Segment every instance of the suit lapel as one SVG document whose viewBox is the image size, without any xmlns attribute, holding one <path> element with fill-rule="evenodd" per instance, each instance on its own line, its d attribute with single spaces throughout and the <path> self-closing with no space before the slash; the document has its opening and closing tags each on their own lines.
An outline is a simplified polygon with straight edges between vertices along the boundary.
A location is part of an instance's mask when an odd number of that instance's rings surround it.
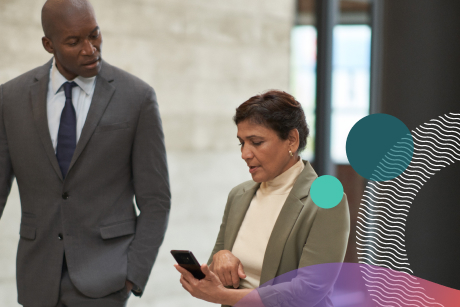
<svg viewBox="0 0 460 307">
<path fill-rule="evenodd" d="M 49 130 L 47 114 L 47 94 L 49 82 L 49 71 L 52 64 L 52 60 L 43 66 L 42 66 L 36 76 L 36 81 L 30 88 L 31 101 L 35 124 L 41 141 L 51 163 L 54 169 L 61 180 L 63 180 L 61 171 L 54 151 Z"/>
<path fill-rule="evenodd" d="M 83 151 L 90 139 L 101 118 L 115 91 L 115 87 L 109 83 L 113 80 L 111 76 L 111 67 L 106 63 L 104 61 L 101 71 L 96 79 L 96 84 L 94 92 L 89 111 L 78 142 L 68 170 L 69 172 Z"/>
<path fill-rule="evenodd" d="M 232 249 L 238 233 L 245 216 L 253 197 L 260 185 L 260 183 L 254 183 L 254 185 L 244 190 L 242 194 L 236 195 L 233 201 L 232 206 L 230 210 L 227 222 L 225 233 L 224 245 L 224 249 L 228 250 Z"/>
<path fill-rule="evenodd" d="M 317 177 L 316 173 L 308 162 L 304 162 L 305 166 L 303 170 L 296 181 L 283 206 L 275 224 L 268 242 L 264 257 L 260 282 L 260 284 L 263 284 L 276 277 L 276 276 L 284 250 L 284 247 L 295 224 L 304 206 L 302 200 L 308 196 L 311 185 Z"/>
</svg>

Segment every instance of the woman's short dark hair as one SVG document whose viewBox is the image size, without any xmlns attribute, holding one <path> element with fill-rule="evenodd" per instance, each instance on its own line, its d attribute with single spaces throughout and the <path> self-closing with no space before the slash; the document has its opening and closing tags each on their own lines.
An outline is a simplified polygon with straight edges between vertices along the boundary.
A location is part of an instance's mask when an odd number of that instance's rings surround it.
<svg viewBox="0 0 460 307">
<path fill-rule="evenodd" d="M 236 113 L 233 119 L 236 125 L 246 120 L 249 120 L 254 123 L 263 125 L 274 130 L 282 140 L 288 139 L 289 132 L 293 129 L 297 129 L 299 133 L 299 144 L 298 153 L 305 149 L 309 132 L 304 112 L 300 103 L 291 95 L 285 92 L 276 90 L 269 91 L 252 97 L 243 103 L 236 109 Z"/>
</svg>

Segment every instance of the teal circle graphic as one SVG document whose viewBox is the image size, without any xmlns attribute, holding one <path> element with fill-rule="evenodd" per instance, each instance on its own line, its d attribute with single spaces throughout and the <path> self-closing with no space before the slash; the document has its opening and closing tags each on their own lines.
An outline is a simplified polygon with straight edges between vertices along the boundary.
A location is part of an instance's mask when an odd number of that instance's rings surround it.
<svg viewBox="0 0 460 307">
<path fill-rule="evenodd" d="M 410 131 L 404 123 L 396 117 L 386 114 L 379 113 L 366 116 L 357 122 L 350 131 L 346 143 L 346 152 L 350 164 L 356 172 L 367 179 L 375 181 L 384 181 L 394 179 L 405 171 L 409 165 L 412 159 L 414 148 L 413 138 Z"/>
<path fill-rule="evenodd" d="M 342 185 L 340 181 L 336 177 L 328 175 L 324 175 L 317 178 L 312 184 L 310 190 L 310 195 L 314 203 L 318 206 L 325 209 L 329 209 L 334 207 L 339 204 L 343 197 L 344 190 Z"/>
</svg>

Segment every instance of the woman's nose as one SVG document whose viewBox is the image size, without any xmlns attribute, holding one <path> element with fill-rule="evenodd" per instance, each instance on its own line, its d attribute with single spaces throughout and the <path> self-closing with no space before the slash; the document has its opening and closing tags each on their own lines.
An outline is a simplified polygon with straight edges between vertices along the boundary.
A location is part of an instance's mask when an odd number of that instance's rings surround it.
<svg viewBox="0 0 460 307">
<path fill-rule="evenodd" d="M 252 151 L 248 148 L 244 146 L 243 145 L 241 149 L 242 155 L 242 159 L 244 160 L 249 159 L 253 157 L 253 155 Z"/>
</svg>

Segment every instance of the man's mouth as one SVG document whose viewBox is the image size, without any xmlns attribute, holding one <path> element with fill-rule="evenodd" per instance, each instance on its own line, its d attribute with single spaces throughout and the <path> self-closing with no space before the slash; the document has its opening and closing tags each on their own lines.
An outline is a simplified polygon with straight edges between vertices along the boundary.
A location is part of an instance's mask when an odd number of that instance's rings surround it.
<svg viewBox="0 0 460 307">
<path fill-rule="evenodd" d="M 97 58 L 95 59 L 90 61 L 83 64 L 83 66 L 90 67 L 96 66 L 98 63 L 100 59 L 101 58 Z"/>
<path fill-rule="evenodd" d="M 261 166 L 249 166 L 249 171 L 251 174 L 257 171 L 257 169 Z"/>
</svg>

